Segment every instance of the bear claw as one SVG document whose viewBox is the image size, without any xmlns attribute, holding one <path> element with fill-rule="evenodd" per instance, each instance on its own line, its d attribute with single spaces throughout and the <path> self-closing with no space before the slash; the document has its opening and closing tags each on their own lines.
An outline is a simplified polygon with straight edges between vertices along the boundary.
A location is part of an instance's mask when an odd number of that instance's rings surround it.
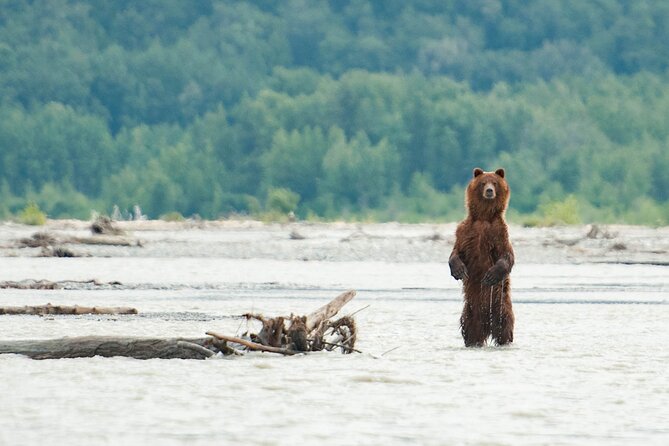
<svg viewBox="0 0 669 446">
<path fill-rule="evenodd" d="M 451 275 L 457 280 L 461 280 L 468 277 L 467 269 L 463 262 L 459 259 L 454 259 L 449 262 L 449 264 L 451 271 Z"/>
<path fill-rule="evenodd" d="M 494 267 L 492 267 L 487 271 L 482 280 L 482 284 L 487 286 L 491 286 L 501 281 L 504 277 L 504 272 Z"/>
</svg>

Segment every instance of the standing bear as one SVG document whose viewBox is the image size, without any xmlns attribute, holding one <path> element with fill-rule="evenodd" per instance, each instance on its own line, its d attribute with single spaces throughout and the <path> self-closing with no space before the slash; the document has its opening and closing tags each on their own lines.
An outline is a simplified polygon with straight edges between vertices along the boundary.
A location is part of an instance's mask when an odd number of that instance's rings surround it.
<svg viewBox="0 0 669 446">
<path fill-rule="evenodd" d="M 465 200 L 468 213 L 466 219 L 457 226 L 455 244 L 449 259 L 451 275 L 457 280 L 463 280 L 464 296 L 464 305 L 461 317 L 461 332 L 466 346 L 483 346 L 490 335 L 498 346 L 513 342 L 514 317 L 510 295 L 510 282 L 509 275 L 514 264 L 514 253 L 508 237 L 508 230 L 504 217 L 510 196 L 510 190 L 505 178 L 505 169 L 499 169 L 494 172 L 485 172 L 479 168 L 473 170 L 473 177 L 467 188 Z"/>
</svg>

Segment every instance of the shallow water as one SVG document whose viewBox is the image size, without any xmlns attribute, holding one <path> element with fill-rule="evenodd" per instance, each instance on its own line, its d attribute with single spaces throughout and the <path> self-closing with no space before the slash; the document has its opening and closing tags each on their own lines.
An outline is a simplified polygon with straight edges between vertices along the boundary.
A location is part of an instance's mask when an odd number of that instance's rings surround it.
<svg viewBox="0 0 669 446">
<path fill-rule="evenodd" d="M 567 264 L 519 263 L 512 276 L 516 331 L 513 346 L 464 349 L 458 329 L 461 300 L 459 284 L 451 279 L 443 262 L 319 261 L 185 257 L 131 257 L 61 259 L 24 257 L 0 258 L 0 280 L 40 279 L 122 281 L 126 290 L 0 290 L 0 305 L 61 304 L 137 306 L 140 316 L 5 316 L 0 319 L 0 339 L 29 339 L 87 335 L 200 336 L 209 330 L 232 334 L 244 332 L 247 323 L 234 316 L 251 311 L 269 315 L 310 312 L 348 287 L 358 290 L 358 296 L 343 310 L 346 314 L 370 305 L 355 315 L 359 330 L 357 347 L 363 354 L 344 355 L 321 353 L 291 358 L 260 354 L 202 361 L 101 358 L 35 361 L 14 355 L 0 355 L 0 445 L 175 444 L 291 444 L 308 439 L 317 444 L 642 444 L 666 445 L 669 440 L 669 392 L 667 326 L 669 319 L 669 267 L 645 265 Z"/>
</svg>

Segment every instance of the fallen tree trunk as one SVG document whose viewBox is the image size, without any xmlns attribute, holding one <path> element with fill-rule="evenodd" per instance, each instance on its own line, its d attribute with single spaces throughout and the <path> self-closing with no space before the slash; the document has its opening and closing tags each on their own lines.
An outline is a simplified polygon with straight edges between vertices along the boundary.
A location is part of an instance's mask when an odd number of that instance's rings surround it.
<svg viewBox="0 0 669 446">
<path fill-rule="evenodd" d="M 47 280 L 42 280 L 26 279 L 28 280 L 16 281 L 4 281 L 0 282 L 0 289 L 21 289 L 44 290 L 67 289 L 79 289 L 117 287 L 124 286 L 121 282 L 116 281 L 108 282 L 101 282 L 97 280 L 78 281 L 68 280 L 55 282 Z"/>
<path fill-rule="evenodd" d="M 20 248 L 35 248 L 40 247 L 44 248 L 53 247 L 58 247 L 65 244 L 102 245 L 132 247 L 142 247 L 142 241 L 126 236 L 124 232 L 112 230 L 111 232 L 105 231 L 99 232 L 93 231 L 94 235 L 81 237 L 74 236 L 70 237 L 58 237 L 47 232 L 39 232 L 34 234 L 30 237 L 20 239 L 16 242 L 16 246 Z"/>
<path fill-rule="evenodd" d="M 215 339 L 211 337 L 190 339 L 178 338 L 159 339 L 151 338 L 117 337 L 101 336 L 89 336 L 85 337 L 68 337 L 59 339 L 43 340 L 32 340 L 0 341 L 0 354 L 19 354 L 27 356 L 33 359 L 46 359 L 75 358 L 101 356 L 106 357 L 122 356 L 140 359 L 151 359 L 155 358 L 168 359 L 207 359 L 204 353 L 182 343 L 200 346 L 204 349 L 211 350 L 212 355 L 216 353 Z"/>
<path fill-rule="evenodd" d="M 96 235 L 88 237 L 72 237 L 61 240 L 61 243 L 66 244 L 100 245 L 112 246 L 137 247 L 141 247 L 142 243 L 141 241 L 118 235 Z"/>
<path fill-rule="evenodd" d="M 53 305 L 49 304 L 37 306 L 10 306 L 0 307 L 0 315 L 71 315 L 94 314 L 116 315 L 117 314 L 138 314 L 137 309 L 130 307 L 88 307 L 75 305 L 73 306 Z"/>
<path fill-rule="evenodd" d="M 59 289 L 59 284 L 56 282 L 44 280 L 37 281 L 33 280 L 25 280 L 23 281 L 6 281 L 0 282 L 0 289 L 23 289 L 44 290 L 48 290 Z"/>
</svg>

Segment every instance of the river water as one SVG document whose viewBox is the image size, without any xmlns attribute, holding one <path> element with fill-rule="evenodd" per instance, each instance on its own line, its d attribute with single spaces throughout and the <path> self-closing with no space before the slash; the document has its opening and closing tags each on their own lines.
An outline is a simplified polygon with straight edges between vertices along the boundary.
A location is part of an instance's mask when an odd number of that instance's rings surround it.
<svg viewBox="0 0 669 446">
<path fill-rule="evenodd" d="M 208 330 L 235 335 L 247 330 L 246 322 L 237 316 L 250 311 L 271 315 L 310 312 L 348 288 L 359 292 L 341 313 L 356 312 L 359 354 L 320 353 L 290 357 L 254 353 L 239 357 L 206 360 L 136 360 L 125 358 L 92 358 L 37 361 L 14 355 L 0 355 L 0 445 L 164 444 L 169 445 L 249 444 L 278 445 L 309 441 L 316 444 L 476 444 L 495 445 L 626 444 L 663 445 L 669 443 L 669 353 L 667 329 L 669 318 L 669 268 L 665 266 L 574 262 L 519 261 L 511 275 L 516 323 L 515 342 L 509 347 L 464 348 L 457 324 L 462 305 L 459 283 L 450 278 L 444 258 L 363 258 L 301 259 L 299 252 L 329 252 L 327 237 L 340 244 L 338 233 L 320 229 L 323 239 L 310 238 L 289 255 L 257 255 L 265 237 L 276 238 L 278 234 L 247 230 L 237 232 L 253 255 L 171 255 L 144 250 L 68 259 L 36 257 L 16 251 L 0 259 L 0 280 L 44 279 L 122 281 L 121 289 L 0 290 L 0 305 L 74 304 L 137 307 L 141 313 L 135 316 L 1 316 L 0 339 L 45 339 L 65 336 L 106 335 L 166 337 L 201 336 Z M 213 251 L 226 252 L 221 240 L 233 237 L 214 230 L 143 233 L 144 238 L 169 246 L 211 243 Z M 0 237 L 9 240 L 28 229 L 9 228 Z M 422 249 L 418 241 L 406 249 Z M 356 244 L 345 249 L 369 249 Z"/>
</svg>

